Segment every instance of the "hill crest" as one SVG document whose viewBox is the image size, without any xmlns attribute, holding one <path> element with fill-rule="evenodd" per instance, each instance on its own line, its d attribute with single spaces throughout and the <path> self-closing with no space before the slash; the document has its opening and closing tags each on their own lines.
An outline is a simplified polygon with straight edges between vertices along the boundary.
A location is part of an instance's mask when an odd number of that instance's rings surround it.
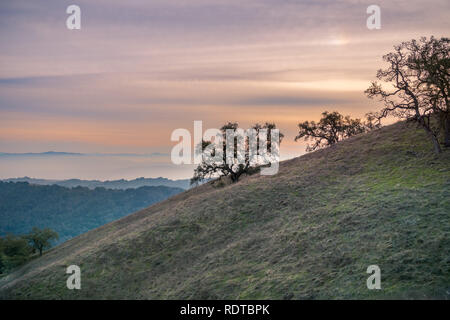
<svg viewBox="0 0 450 320">
<path fill-rule="evenodd" d="M 448 264 L 450 220 L 450 153 L 447 149 L 441 156 L 435 156 L 422 130 L 404 123 L 398 123 L 369 133 L 353 137 L 334 146 L 282 162 L 278 174 L 273 176 L 250 175 L 238 183 L 220 187 L 212 182 L 186 191 L 131 215 L 81 235 L 53 249 L 0 281 L 0 298 L 68 298 L 72 299 L 111 298 L 146 299 L 264 299 L 383 298 L 447 298 L 450 281 Z M 374 263 L 381 267 L 383 290 L 368 290 L 366 286 L 366 268 Z M 67 290 L 65 268 L 71 264 L 79 265 L 82 273 L 82 290 Z"/>
</svg>

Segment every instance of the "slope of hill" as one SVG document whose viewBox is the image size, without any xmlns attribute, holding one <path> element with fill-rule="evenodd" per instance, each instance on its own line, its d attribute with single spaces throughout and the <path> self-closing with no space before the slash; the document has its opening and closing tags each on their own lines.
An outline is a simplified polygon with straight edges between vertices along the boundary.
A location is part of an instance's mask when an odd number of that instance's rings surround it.
<svg viewBox="0 0 450 320">
<path fill-rule="evenodd" d="M 236 184 L 219 187 L 210 183 L 191 189 L 136 213 L 81 235 L 59 246 L 0 280 L 0 297 L 5 298 L 130 298 L 170 299 L 217 298 L 242 299 L 399 298 L 450 298 L 450 150 L 436 157 L 422 130 L 399 123 L 367 134 L 354 137 L 329 148 L 281 163 L 279 174 L 272 176 L 251 175 Z M 72 263 L 81 267 L 82 290 L 67 290 L 65 268 Z M 374 263 L 381 268 L 381 290 L 367 290 L 367 267 Z"/>
<path fill-rule="evenodd" d="M 1 180 L 0 181 L 9 182 L 28 182 L 29 184 L 44 185 L 57 185 L 70 188 L 77 187 L 86 187 L 90 189 L 100 188 L 115 189 L 122 189 L 137 188 L 147 186 L 162 186 L 186 189 L 190 189 L 190 179 L 173 180 L 161 177 L 155 178 L 145 178 L 143 177 L 131 180 L 124 180 L 126 179 L 108 181 L 90 180 L 71 179 L 65 180 L 58 180 L 38 179 L 27 177 L 23 177 L 21 178 L 12 178 Z"/>
<path fill-rule="evenodd" d="M 70 189 L 54 185 L 50 186 L 31 185 L 25 182 L 0 182 L 0 236 L 7 233 L 22 234 L 28 233 L 35 226 L 42 228 L 48 227 L 58 232 L 61 242 L 134 212 L 183 191 L 179 188 L 160 187 L 142 187 L 137 189 L 113 190 L 98 188 L 91 190 L 87 188 L 79 187 Z"/>
</svg>

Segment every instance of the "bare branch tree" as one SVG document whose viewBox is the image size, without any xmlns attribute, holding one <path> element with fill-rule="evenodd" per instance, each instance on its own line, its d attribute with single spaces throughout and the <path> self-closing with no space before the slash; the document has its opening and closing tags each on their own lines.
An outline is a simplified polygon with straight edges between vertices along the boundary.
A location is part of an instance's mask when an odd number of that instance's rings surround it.
<svg viewBox="0 0 450 320">
<path fill-rule="evenodd" d="M 422 37 L 419 41 L 414 40 L 402 43 L 394 47 L 394 51 L 382 57 L 388 63 L 388 67 L 377 71 L 377 78 L 391 86 L 391 90 L 385 89 L 379 82 L 372 82 L 371 86 L 364 92 L 370 98 L 378 97 L 384 104 L 384 108 L 374 115 L 379 121 L 387 116 L 391 116 L 416 122 L 424 129 L 432 142 L 436 153 L 441 152 L 438 136 L 444 125 L 432 122 L 432 115 L 436 114 L 442 119 L 441 123 L 447 123 L 449 115 L 448 95 L 449 91 L 448 82 L 449 67 L 448 48 L 449 41 L 445 38 L 438 40 L 432 37 L 428 40 Z"/>
<path fill-rule="evenodd" d="M 295 139 L 295 141 L 302 139 L 306 141 L 314 141 L 312 145 L 307 145 L 306 151 L 313 151 L 317 149 L 330 146 L 338 142 L 354 135 L 369 131 L 378 127 L 379 125 L 373 123 L 374 118 L 368 114 L 367 122 L 364 122 L 359 119 L 353 119 L 348 116 L 345 117 L 338 112 L 330 112 L 326 111 L 322 113 L 322 117 L 319 122 L 311 121 L 306 121 L 298 124 L 299 132 Z"/>
</svg>

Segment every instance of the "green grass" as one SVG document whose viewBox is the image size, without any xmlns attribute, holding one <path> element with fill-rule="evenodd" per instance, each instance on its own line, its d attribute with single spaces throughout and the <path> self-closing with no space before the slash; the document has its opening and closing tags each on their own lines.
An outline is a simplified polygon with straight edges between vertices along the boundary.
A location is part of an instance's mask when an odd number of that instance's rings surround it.
<svg viewBox="0 0 450 320">
<path fill-rule="evenodd" d="M 450 150 L 436 157 L 422 130 L 399 123 L 371 133 L 354 137 L 335 146 L 283 162 L 277 175 L 271 176 L 252 175 L 233 185 L 225 184 L 215 188 L 210 183 L 185 192 L 125 218 L 84 234 L 59 246 L 8 276 L 0 280 L 0 297 L 26 299 L 275 299 L 448 299 L 450 290 Z M 78 291 L 67 290 L 65 268 L 70 264 L 80 265 L 82 272 L 82 289 Z M 368 290 L 366 286 L 366 268 L 373 263 L 381 268 L 381 290 Z"/>
</svg>

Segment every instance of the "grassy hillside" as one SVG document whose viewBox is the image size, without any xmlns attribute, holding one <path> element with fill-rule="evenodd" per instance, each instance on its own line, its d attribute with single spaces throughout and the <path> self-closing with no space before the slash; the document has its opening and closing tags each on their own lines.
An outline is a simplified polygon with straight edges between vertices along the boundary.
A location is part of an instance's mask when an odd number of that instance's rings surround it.
<svg viewBox="0 0 450 320">
<path fill-rule="evenodd" d="M 437 157 L 420 129 L 400 123 L 371 133 L 354 137 L 331 148 L 319 151 L 282 163 L 279 174 L 272 176 L 255 175 L 244 179 L 237 184 L 218 187 L 209 183 L 182 193 L 134 214 L 84 234 L 61 245 L 0 281 L 0 297 L 5 298 L 134 298 L 166 299 L 223 298 L 235 299 L 408 298 L 450 298 L 450 150 Z M 80 265 L 82 273 L 82 290 L 67 290 L 65 268 L 71 264 Z M 382 290 L 368 290 L 366 286 L 366 268 L 373 263 L 381 268 Z"/>
</svg>

